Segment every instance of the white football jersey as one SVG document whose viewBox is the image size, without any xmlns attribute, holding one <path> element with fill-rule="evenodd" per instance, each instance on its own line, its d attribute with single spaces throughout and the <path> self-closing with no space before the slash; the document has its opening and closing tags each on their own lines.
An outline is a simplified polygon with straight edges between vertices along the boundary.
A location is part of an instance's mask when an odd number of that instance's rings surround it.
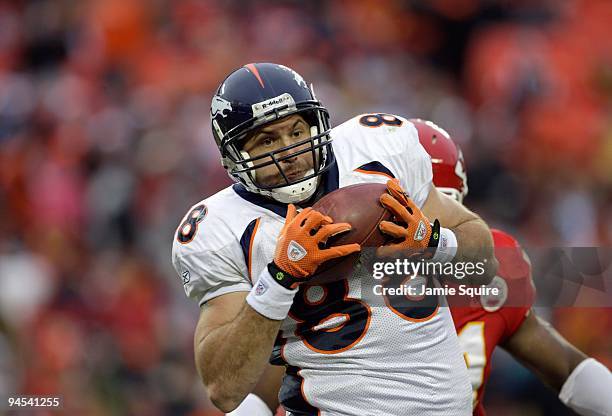
<svg viewBox="0 0 612 416">
<path fill-rule="evenodd" d="M 362 278 L 356 277 L 320 286 L 302 287 L 297 293 L 288 317 L 283 322 L 271 360 L 275 364 L 288 365 L 280 395 L 281 403 L 292 415 L 387 415 L 450 416 L 471 415 L 471 389 L 468 374 L 448 307 L 422 308 L 417 312 L 396 307 L 386 300 L 375 305 L 368 304 L 361 295 Z M 249 291 L 273 258 L 277 237 L 284 223 L 286 206 L 247 191 L 237 183 L 194 205 L 178 228 L 173 245 L 173 264 L 182 281 L 187 295 L 202 304 L 215 297 L 235 291 Z M 430 158 L 419 142 L 415 127 L 405 118 L 384 114 L 371 114 L 358 116 L 331 130 L 333 150 L 338 164 L 322 180 L 326 193 L 352 184 L 371 182 L 385 183 L 391 177 L 399 178 L 402 186 L 417 206 L 422 207 L 432 187 L 432 171 Z"/>
</svg>

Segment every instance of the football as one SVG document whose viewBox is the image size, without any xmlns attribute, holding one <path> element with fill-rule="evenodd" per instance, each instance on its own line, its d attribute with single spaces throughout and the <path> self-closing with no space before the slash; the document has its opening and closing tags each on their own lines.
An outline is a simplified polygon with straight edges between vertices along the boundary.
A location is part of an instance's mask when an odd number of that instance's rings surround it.
<svg viewBox="0 0 612 416">
<path fill-rule="evenodd" d="M 362 250 L 368 247 L 379 247 L 389 240 L 379 231 L 378 226 L 381 221 L 392 219 L 392 214 L 380 204 L 379 199 L 380 195 L 386 192 L 386 185 L 377 183 L 365 183 L 352 185 L 341 188 L 326 195 L 314 204 L 312 208 L 332 218 L 335 223 L 347 222 L 351 224 L 352 229 L 328 240 L 326 246 L 335 246 L 353 243 L 357 243 L 362 246 Z M 309 281 L 309 285 L 325 283 L 341 280 L 350 277 L 354 267 L 360 256 L 360 252 L 338 259 L 334 259 L 323 263 Z"/>
</svg>

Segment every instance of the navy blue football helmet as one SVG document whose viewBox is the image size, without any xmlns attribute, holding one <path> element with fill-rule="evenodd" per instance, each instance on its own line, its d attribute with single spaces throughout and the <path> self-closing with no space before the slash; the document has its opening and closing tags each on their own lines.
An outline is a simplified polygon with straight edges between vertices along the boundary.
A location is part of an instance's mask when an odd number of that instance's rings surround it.
<svg viewBox="0 0 612 416">
<path fill-rule="evenodd" d="M 211 119 L 213 135 L 221 153 L 222 163 L 232 179 L 243 184 L 249 191 L 267 196 L 284 203 L 296 203 L 309 199 L 314 193 L 318 185 L 320 176 L 331 168 L 335 162 L 331 146 L 329 115 L 327 110 L 316 98 L 312 89 L 299 74 L 286 66 L 270 63 L 252 63 L 244 66 L 234 71 L 222 82 L 212 99 L 211 108 Z M 271 152 L 252 157 L 242 149 L 245 141 L 262 126 L 293 114 L 299 114 L 310 125 L 310 137 L 304 140 Z M 282 169 L 280 162 L 308 152 L 312 153 L 315 166 L 303 177 L 291 181 Z M 284 180 L 279 185 L 267 186 L 257 183 L 256 169 L 274 164 Z M 289 150 L 300 148 L 294 152 Z"/>
</svg>

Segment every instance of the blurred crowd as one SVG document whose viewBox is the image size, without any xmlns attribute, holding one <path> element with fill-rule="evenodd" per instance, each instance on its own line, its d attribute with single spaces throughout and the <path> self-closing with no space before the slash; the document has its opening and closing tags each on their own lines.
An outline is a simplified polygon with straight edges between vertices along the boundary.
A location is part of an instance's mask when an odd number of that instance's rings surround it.
<svg viewBox="0 0 612 416">
<path fill-rule="evenodd" d="M 311 1 L 193 0 L 0 0 L 0 394 L 58 394 L 64 397 L 64 415 L 217 415 L 205 396 L 193 366 L 192 335 L 199 309 L 187 299 L 169 261 L 173 232 L 189 206 L 232 183 L 221 167 L 209 126 L 209 106 L 212 93 L 226 74 L 246 62 L 280 62 L 301 72 L 330 111 L 334 125 L 362 112 L 386 112 L 430 119 L 447 129 L 463 148 L 467 163 L 470 194 L 465 202 L 492 225 L 513 233 L 524 246 L 612 246 L 612 43 L 609 26 L 612 21 L 612 3 L 608 0 L 447 0 L 416 1 L 382 0 Z M 565 415 L 550 393 L 526 397 L 540 386 L 524 371 L 502 356 L 488 392 L 492 415 Z M 611 310 L 543 311 L 580 348 L 612 366 Z"/>
</svg>

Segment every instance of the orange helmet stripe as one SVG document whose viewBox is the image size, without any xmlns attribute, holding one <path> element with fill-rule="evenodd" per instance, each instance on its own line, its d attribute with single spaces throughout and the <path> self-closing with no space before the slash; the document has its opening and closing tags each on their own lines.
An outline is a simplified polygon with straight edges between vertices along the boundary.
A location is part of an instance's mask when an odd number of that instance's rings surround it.
<svg viewBox="0 0 612 416">
<path fill-rule="evenodd" d="M 255 65 L 251 63 L 244 66 L 247 70 L 248 70 L 256 77 L 260 84 L 262 88 L 264 88 L 264 84 L 262 79 Z"/>
</svg>

